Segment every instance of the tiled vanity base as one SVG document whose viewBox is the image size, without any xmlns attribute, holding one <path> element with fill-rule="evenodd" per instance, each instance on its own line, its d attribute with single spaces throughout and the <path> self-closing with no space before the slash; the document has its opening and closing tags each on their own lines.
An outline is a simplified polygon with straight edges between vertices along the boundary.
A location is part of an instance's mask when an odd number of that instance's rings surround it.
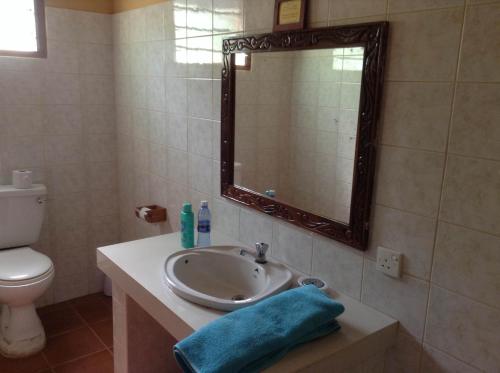
<svg viewBox="0 0 500 373">
<path fill-rule="evenodd" d="M 151 373 L 164 372 L 173 373 L 182 372 L 177 366 L 172 353 L 172 348 L 176 341 L 167 331 L 118 286 L 113 285 L 114 342 L 114 359 L 115 373 Z M 310 366 L 296 370 L 290 367 L 286 371 L 279 369 L 280 372 L 294 372 L 313 373 L 321 371 L 335 373 L 383 373 L 385 352 L 384 350 L 366 359 L 361 359 L 353 365 L 345 364 L 335 365 L 328 359 L 316 363 Z M 276 368 L 272 367 L 264 372 L 277 372 Z M 360 357 L 364 354 L 360 353 Z"/>
<path fill-rule="evenodd" d="M 172 352 L 172 348 L 176 340 L 129 296 L 117 286 L 113 285 L 113 294 L 114 334 L 114 360 L 116 373 L 148 373 L 167 372 L 171 373 L 182 372 L 177 366 Z"/>
<path fill-rule="evenodd" d="M 220 317 L 223 313 L 191 303 L 180 298 L 168 289 L 164 282 L 164 264 L 167 257 L 181 249 L 179 243 L 179 232 L 115 245 L 98 249 L 97 256 L 98 267 L 113 280 L 114 343 L 115 373 L 179 372 L 172 354 L 172 347 L 176 340 L 181 340 L 208 323 Z M 289 353 L 281 360 L 264 372 L 268 373 L 309 372 L 349 373 L 356 372 L 377 373 L 383 370 L 383 357 L 387 349 L 394 344 L 397 331 L 397 321 L 348 297 L 332 291 L 329 295 L 344 304 L 346 311 L 337 318 L 343 328 L 338 332 L 298 347 Z M 242 245 L 214 230 L 212 240 L 215 245 Z"/>
</svg>

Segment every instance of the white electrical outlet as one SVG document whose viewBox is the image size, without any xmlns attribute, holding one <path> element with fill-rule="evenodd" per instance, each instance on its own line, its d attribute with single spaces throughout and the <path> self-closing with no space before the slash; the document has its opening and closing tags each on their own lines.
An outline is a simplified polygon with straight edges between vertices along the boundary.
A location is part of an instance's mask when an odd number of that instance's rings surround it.
<svg viewBox="0 0 500 373">
<path fill-rule="evenodd" d="M 402 261 L 403 257 L 401 253 L 382 247 L 378 247 L 377 252 L 377 258 L 376 269 L 392 277 L 400 277 L 401 275 Z"/>
</svg>

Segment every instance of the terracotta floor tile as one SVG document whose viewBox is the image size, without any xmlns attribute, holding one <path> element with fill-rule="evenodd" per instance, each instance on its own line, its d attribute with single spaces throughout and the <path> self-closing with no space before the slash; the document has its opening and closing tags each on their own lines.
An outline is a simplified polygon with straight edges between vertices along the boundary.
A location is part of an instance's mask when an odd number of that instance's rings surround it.
<svg viewBox="0 0 500 373">
<path fill-rule="evenodd" d="M 112 306 L 112 298 L 113 297 L 109 296 L 104 295 L 102 299 L 107 305 Z"/>
<path fill-rule="evenodd" d="M 73 305 L 79 305 L 84 303 L 95 302 L 95 301 L 100 302 L 106 302 L 108 297 L 106 296 L 102 293 L 93 293 L 95 294 L 91 294 L 74 299 L 71 300 L 67 302 L 69 302 Z"/>
<path fill-rule="evenodd" d="M 55 373 L 113 373 L 113 358 L 111 354 L 107 351 L 103 351 L 96 354 L 91 355 L 83 358 L 54 368 Z"/>
<path fill-rule="evenodd" d="M 89 323 L 93 323 L 104 320 L 112 318 L 112 306 L 108 304 L 99 297 L 94 297 L 74 303 L 74 307 L 79 314 Z"/>
<path fill-rule="evenodd" d="M 65 301 L 67 302 L 63 302 L 46 306 L 37 309 L 37 312 L 40 316 L 49 313 L 72 307 L 70 301 Z"/>
<path fill-rule="evenodd" d="M 105 347 L 88 327 L 84 327 L 64 334 L 49 338 L 44 353 L 49 362 L 52 366 L 61 364 L 80 357 L 96 352 L 102 351 Z"/>
<path fill-rule="evenodd" d="M 40 317 L 46 332 L 47 336 L 49 337 L 53 336 L 76 329 L 85 325 L 83 321 L 73 308 L 63 308 L 50 312 L 41 313 Z"/>
<path fill-rule="evenodd" d="M 0 355 L 0 373 L 39 373 L 48 369 L 49 369 L 49 366 L 43 357 L 41 353 L 30 357 L 19 359 L 8 359 Z"/>
<path fill-rule="evenodd" d="M 107 319 L 109 320 L 104 320 L 90 325 L 90 326 L 96 333 L 104 344 L 108 347 L 112 347 L 113 345 L 113 320 L 111 319 Z"/>
</svg>

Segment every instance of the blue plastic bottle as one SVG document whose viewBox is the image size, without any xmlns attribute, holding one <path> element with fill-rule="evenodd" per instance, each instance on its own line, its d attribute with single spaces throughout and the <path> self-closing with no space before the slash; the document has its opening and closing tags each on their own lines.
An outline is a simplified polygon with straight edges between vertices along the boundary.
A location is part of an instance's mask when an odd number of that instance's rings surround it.
<svg viewBox="0 0 500 373">
<path fill-rule="evenodd" d="M 182 247 L 187 248 L 194 248 L 194 215 L 192 209 L 192 205 L 186 201 L 183 205 L 180 215 L 181 231 L 181 241 Z"/>
<path fill-rule="evenodd" d="M 201 201 L 200 208 L 198 215 L 198 230 L 197 247 L 206 247 L 211 245 L 210 233 L 211 231 L 211 216 L 207 201 Z"/>
</svg>

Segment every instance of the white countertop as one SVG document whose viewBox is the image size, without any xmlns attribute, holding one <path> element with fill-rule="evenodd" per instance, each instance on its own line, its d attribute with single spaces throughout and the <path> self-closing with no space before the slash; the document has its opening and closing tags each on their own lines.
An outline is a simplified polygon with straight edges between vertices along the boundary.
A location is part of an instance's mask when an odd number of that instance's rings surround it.
<svg viewBox="0 0 500 373">
<path fill-rule="evenodd" d="M 180 243 L 179 232 L 113 245 L 97 249 L 97 266 L 164 327 L 176 340 L 181 340 L 199 328 L 221 316 L 225 313 L 193 304 L 175 295 L 165 284 L 163 266 L 168 256 L 182 249 Z M 337 318 L 342 327 L 340 331 L 295 349 L 266 372 L 287 372 L 296 371 L 321 361 L 328 361 L 336 366 L 346 366 L 381 352 L 394 343 L 397 330 L 397 321 L 351 298 L 331 291 L 331 296 L 345 305 L 345 312 Z M 218 232 L 212 232 L 212 245 L 244 245 Z M 333 289 L 335 284 L 329 284 Z"/>
</svg>

